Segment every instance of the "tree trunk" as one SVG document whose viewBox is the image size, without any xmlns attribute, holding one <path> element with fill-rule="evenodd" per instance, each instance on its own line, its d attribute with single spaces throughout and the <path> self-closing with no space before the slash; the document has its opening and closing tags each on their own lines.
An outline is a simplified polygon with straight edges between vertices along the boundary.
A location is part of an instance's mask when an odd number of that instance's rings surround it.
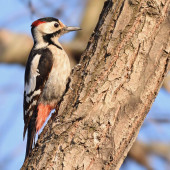
<svg viewBox="0 0 170 170">
<path fill-rule="evenodd" d="M 140 128 L 159 90 L 165 75 L 168 71 L 169 63 L 170 39 L 169 35 L 170 21 L 170 14 L 169 0 L 106 0 L 96 28 L 89 41 L 86 49 L 80 61 L 81 65 L 75 67 L 71 76 L 70 87 L 66 93 L 61 103 L 57 114 L 55 113 L 48 122 L 40 136 L 38 141 L 30 156 L 25 162 L 22 169 L 59 169 L 68 170 L 81 169 L 94 170 L 119 169 L 123 161 L 136 138 Z"/>
</svg>

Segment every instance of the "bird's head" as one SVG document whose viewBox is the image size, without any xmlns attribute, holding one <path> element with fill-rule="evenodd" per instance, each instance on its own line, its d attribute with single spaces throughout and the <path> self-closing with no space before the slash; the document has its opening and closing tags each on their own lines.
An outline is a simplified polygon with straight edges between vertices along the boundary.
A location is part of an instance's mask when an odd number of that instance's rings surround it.
<svg viewBox="0 0 170 170">
<path fill-rule="evenodd" d="M 78 27 L 70 27 L 66 26 L 59 20 L 55 18 L 51 17 L 47 17 L 45 18 L 41 18 L 33 22 L 31 26 L 32 28 L 31 27 L 32 34 L 34 38 L 35 41 L 39 39 L 41 37 L 43 37 L 43 39 L 48 39 L 56 37 L 58 38 L 62 35 L 68 32 L 73 31 L 77 31 L 81 29 Z"/>
</svg>

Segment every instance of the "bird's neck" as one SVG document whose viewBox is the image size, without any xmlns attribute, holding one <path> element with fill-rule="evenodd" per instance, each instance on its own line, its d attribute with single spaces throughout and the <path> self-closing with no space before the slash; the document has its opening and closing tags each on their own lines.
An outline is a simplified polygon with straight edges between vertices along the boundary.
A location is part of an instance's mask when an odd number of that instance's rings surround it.
<svg viewBox="0 0 170 170">
<path fill-rule="evenodd" d="M 62 49 L 61 45 L 58 40 L 58 37 L 57 36 L 53 36 L 53 34 L 45 35 L 42 34 L 38 32 L 37 31 L 34 35 L 35 50 L 36 49 L 38 49 L 45 48 L 49 45 L 51 44 L 55 46 L 60 49 Z"/>
</svg>

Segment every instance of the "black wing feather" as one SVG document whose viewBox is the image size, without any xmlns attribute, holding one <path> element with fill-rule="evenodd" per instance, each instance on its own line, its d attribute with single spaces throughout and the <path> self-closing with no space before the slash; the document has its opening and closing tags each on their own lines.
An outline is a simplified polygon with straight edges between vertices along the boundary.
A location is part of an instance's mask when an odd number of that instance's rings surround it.
<svg viewBox="0 0 170 170">
<path fill-rule="evenodd" d="M 30 83 L 31 75 L 30 71 L 31 69 L 31 65 L 32 61 L 37 54 L 39 54 L 41 55 L 38 67 L 39 73 L 39 74 L 36 78 L 36 86 L 34 90 L 28 94 L 27 95 L 24 91 L 24 111 L 28 110 L 28 109 L 35 99 L 37 99 L 37 97 L 36 96 L 32 98 L 33 99 L 29 102 L 26 101 L 26 96 L 31 97 L 35 90 L 36 91 L 40 89 L 42 91 L 43 88 L 48 78 L 48 76 L 51 70 L 53 63 L 53 59 L 51 51 L 47 48 L 46 49 L 40 50 L 32 50 L 28 59 L 25 72 L 25 85 L 26 83 L 28 84 Z M 24 123 L 28 122 L 27 118 L 29 115 L 30 114 L 25 115 L 24 113 Z"/>
</svg>

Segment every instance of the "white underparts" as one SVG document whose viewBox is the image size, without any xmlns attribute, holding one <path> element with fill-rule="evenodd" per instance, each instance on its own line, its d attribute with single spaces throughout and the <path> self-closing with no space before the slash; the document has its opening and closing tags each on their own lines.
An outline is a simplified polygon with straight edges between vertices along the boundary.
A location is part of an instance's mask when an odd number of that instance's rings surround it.
<svg viewBox="0 0 170 170">
<path fill-rule="evenodd" d="M 61 50 L 57 48 L 57 47 L 53 45 L 49 45 L 48 47 L 51 52 L 53 56 L 53 66 L 49 75 L 48 79 L 42 92 L 42 94 L 40 98 L 40 102 L 45 104 L 49 103 L 53 105 L 55 105 L 60 99 L 64 91 L 65 91 L 67 80 L 70 74 L 70 64 L 69 59 L 67 55 L 64 50 Z M 62 45 L 58 43 L 60 42 L 55 41 L 60 47 Z"/>
</svg>

